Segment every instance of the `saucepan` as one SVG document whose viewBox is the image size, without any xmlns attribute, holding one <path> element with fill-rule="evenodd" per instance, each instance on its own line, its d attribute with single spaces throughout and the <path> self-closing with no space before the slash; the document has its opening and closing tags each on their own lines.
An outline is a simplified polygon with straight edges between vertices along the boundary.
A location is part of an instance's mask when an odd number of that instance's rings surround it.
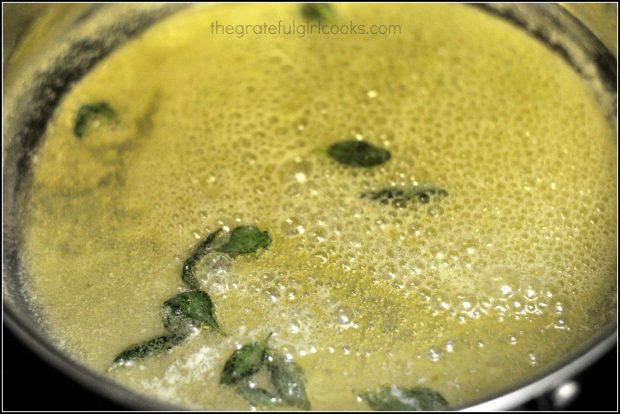
<svg viewBox="0 0 620 414">
<path fill-rule="evenodd" d="M 127 389 L 85 366 L 57 348 L 39 323 L 34 310 L 24 294 L 23 281 L 27 276 L 20 260 L 20 212 L 33 150 L 39 145 L 48 121 L 65 93 L 92 68 L 115 49 L 150 26 L 190 5 L 163 4 L 4 4 L 3 76 L 5 89 L 3 102 L 3 321 L 25 344 L 63 373 L 112 401 L 138 409 L 173 409 L 180 408 Z M 616 63 L 617 49 L 616 6 L 612 4 L 512 4 L 478 4 L 470 6 L 498 16 L 527 31 L 558 53 L 582 76 L 590 81 L 612 117 L 616 115 Z M 538 376 L 489 398 L 461 408 L 467 410 L 499 410 L 513 408 L 553 389 L 588 367 L 615 345 L 617 338 L 617 325 L 613 320 L 587 343 Z"/>
</svg>

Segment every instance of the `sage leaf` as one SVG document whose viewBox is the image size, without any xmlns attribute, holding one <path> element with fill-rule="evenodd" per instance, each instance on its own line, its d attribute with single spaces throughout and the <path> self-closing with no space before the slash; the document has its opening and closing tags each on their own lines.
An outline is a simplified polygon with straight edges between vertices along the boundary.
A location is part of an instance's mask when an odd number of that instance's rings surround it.
<svg viewBox="0 0 620 414">
<path fill-rule="evenodd" d="M 404 207 L 410 202 L 426 204 L 435 199 L 439 199 L 448 196 L 448 192 L 441 188 L 430 186 L 394 186 L 375 191 L 364 192 L 360 194 L 360 198 L 364 198 L 377 201 L 383 204 L 387 204 L 391 203 L 394 207 Z"/>
<path fill-rule="evenodd" d="M 324 22 L 333 21 L 335 16 L 335 12 L 332 7 L 329 3 L 304 3 L 300 10 L 302 15 L 306 20 Z"/>
<path fill-rule="evenodd" d="M 186 334 L 190 332 L 192 328 L 197 328 L 201 326 L 206 326 L 220 333 L 223 333 L 216 320 L 214 314 L 214 306 L 209 295 L 205 291 L 193 290 L 187 292 L 183 292 L 164 302 L 162 312 L 164 319 L 164 326 L 170 331 L 174 333 Z"/>
<path fill-rule="evenodd" d="M 218 230 L 209 234 L 206 239 L 197 244 L 190 255 L 185 261 L 182 268 L 182 273 L 181 277 L 184 283 L 191 289 L 196 290 L 200 288 L 200 283 L 195 276 L 195 267 L 203 256 L 210 250 L 211 246 L 222 233 L 222 229 L 218 229 Z"/>
<path fill-rule="evenodd" d="M 221 375 L 220 383 L 225 385 L 234 384 L 258 372 L 263 364 L 267 347 L 265 346 L 271 334 L 262 342 L 258 342 L 245 345 L 241 348 L 233 352 L 226 362 Z"/>
<path fill-rule="evenodd" d="M 163 325 L 168 332 L 180 335 L 189 335 L 197 330 L 200 325 L 195 321 L 187 316 L 177 308 L 164 303 L 161 310 Z"/>
<path fill-rule="evenodd" d="M 329 156 L 342 164 L 357 167 L 373 167 L 387 162 L 391 158 L 391 154 L 388 150 L 373 145 L 365 141 L 351 140 L 337 142 L 330 146 L 327 151 Z"/>
<path fill-rule="evenodd" d="M 270 374 L 272 383 L 281 399 L 290 404 L 305 410 L 310 410 L 310 403 L 307 396 L 305 386 L 305 380 L 302 369 L 295 362 L 286 360 L 283 356 L 270 350 L 267 360 L 267 364 Z"/>
<path fill-rule="evenodd" d="M 209 234 L 206 239 L 197 244 L 190 255 L 183 264 L 181 277 L 184 283 L 191 289 L 197 290 L 201 287 L 200 282 L 196 277 L 196 268 L 199 264 L 201 260 L 208 252 L 213 251 L 224 253 L 233 258 L 240 255 L 254 253 L 261 249 L 267 249 L 271 243 L 271 237 L 267 231 L 263 231 L 255 226 L 248 225 L 234 228 L 229 235 L 220 229 Z"/>
<path fill-rule="evenodd" d="M 430 389 L 421 387 L 409 389 L 404 389 L 394 386 L 385 386 L 373 392 L 364 393 L 360 395 L 374 411 L 421 411 L 444 410 L 448 407 L 448 403 L 442 395 L 437 392 Z"/>
<path fill-rule="evenodd" d="M 266 231 L 262 231 L 258 228 L 254 226 L 241 226 L 234 228 L 230 234 L 228 242 L 216 249 L 217 251 L 225 253 L 233 257 L 244 254 L 252 253 L 256 252 L 259 248 L 267 249 L 271 242 L 270 234 Z"/>
<path fill-rule="evenodd" d="M 124 365 L 130 362 L 150 356 L 165 350 L 167 350 L 180 343 L 185 337 L 182 335 L 170 334 L 156 337 L 143 342 L 132 345 L 116 356 L 113 361 L 113 365 Z"/>
<path fill-rule="evenodd" d="M 100 121 L 110 122 L 115 124 L 118 123 L 118 114 L 107 102 L 97 102 L 96 103 L 88 104 L 81 106 L 77 113 L 77 114 L 74 126 L 74 134 L 77 139 L 81 139 L 92 124 L 97 121 L 102 122 Z"/>
<path fill-rule="evenodd" d="M 280 401 L 278 397 L 272 394 L 266 390 L 262 388 L 256 387 L 251 387 L 247 380 L 243 380 L 236 384 L 236 389 L 239 394 L 248 401 L 251 405 L 256 406 L 272 406 L 277 405 Z"/>
</svg>

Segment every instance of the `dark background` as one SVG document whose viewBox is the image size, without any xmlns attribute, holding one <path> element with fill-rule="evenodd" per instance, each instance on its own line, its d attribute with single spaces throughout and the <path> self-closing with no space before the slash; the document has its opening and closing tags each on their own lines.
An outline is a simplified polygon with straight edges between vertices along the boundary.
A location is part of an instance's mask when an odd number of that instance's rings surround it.
<svg viewBox="0 0 620 414">
<path fill-rule="evenodd" d="M 126 410 L 127 408 L 107 400 L 87 390 L 46 363 L 28 349 L 7 329 L 3 325 L 3 411 L 15 411 L 54 410 L 65 411 L 69 410 L 88 411 L 92 410 L 107 411 Z M 618 376 L 617 345 L 597 363 L 577 377 L 582 387 L 581 396 L 566 410 L 592 410 L 617 411 Z M 534 410 L 544 408 L 545 401 L 533 401 L 520 408 L 526 410 Z"/>
</svg>

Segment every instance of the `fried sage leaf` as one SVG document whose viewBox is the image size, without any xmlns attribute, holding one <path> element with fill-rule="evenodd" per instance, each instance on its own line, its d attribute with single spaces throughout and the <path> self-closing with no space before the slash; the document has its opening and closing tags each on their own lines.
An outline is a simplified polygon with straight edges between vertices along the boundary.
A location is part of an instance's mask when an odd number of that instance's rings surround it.
<svg viewBox="0 0 620 414">
<path fill-rule="evenodd" d="M 214 315 L 214 306 L 209 295 L 205 291 L 194 290 L 193 291 L 183 292 L 164 302 L 162 312 L 166 329 L 173 333 L 183 334 L 187 335 L 193 328 L 197 328 L 201 326 L 206 326 L 218 332 L 223 333 Z"/>
<path fill-rule="evenodd" d="M 124 365 L 128 363 L 169 349 L 183 341 L 186 336 L 174 334 L 165 335 L 156 337 L 140 343 L 135 344 L 129 347 L 114 358 L 113 364 L 118 365 Z"/>
<path fill-rule="evenodd" d="M 437 187 L 427 186 L 397 186 L 385 188 L 377 191 L 372 191 L 361 193 L 360 197 L 380 202 L 382 204 L 387 204 L 391 202 L 394 207 L 405 207 L 408 202 L 426 204 L 433 200 L 448 196 L 448 192 L 445 190 Z"/>
<path fill-rule="evenodd" d="M 310 410 L 310 403 L 307 396 L 305 386 L 305 379 L 301 367 L 292 361 L 287 361 L 285 357 L 270 350 L 267 361 L 272 383 L 277 391 L 281 399 L 292 405 L 306 410 Z"/>
<path fill-rule="evenodd" d="M 97 102 L 95 103 L 83 105 L 78 111 L 74 126 L 74 134 L 76 138 L 81 139 L 92 124 L 97 121 L 104 121 L 114 123 L 118 123 L 118 114 L 107 102 Z"/>
<path fill-rule="evenodd" d="M 254 253 L 261 249 L 267 249 L 271 243 L 271 237 L 267 231 L 263 231 L 255 226 L 248 225 L 234 228 L 228 235 L 220 229 L 208 235 L 206 239 L 197 244 L 194 248 L 190 256 L 184 262 L 181 276 L 184 283 L 191 289 L 200 289 L 200 283 L 196 276 L 196 268 L 199 264 L 201 260 L 208 252 L 213 251 L 224 253 L 233 258 L 240 255 Z"/>
<path fill-rule="evenodd" d="M 364 141 L 352 140 L 348 140 L 335 143 L 328 148 L 328 155 L 342 164 L 357 167 L 373 167 L 385 163 L 391 158 L 391 154 L 388 150 L 373 145 Z"/>
<path fill-rule="evenodd" d="M 256 387 L 251 387 L 247 380 L 243 380 L 236 384 L 236 389 L 238 393 L 248 401 L 251 405 L 256 406 L 272 406 L 276 405 L 280 402 L 279 398 L 268 391 L 262 388 Z"/>
<path fill-rule="evenodd" d="M 420 411 L 443 410 L 447 409 L 448 403 L 442 395 L 430 389 L 421 387 L 409 389 L 404 389 L 394 386 L 385 386 L 373 392 L 362 393 L 361 396 L 374 411 Z"/>
<path fill-rule="evenodd" d="M 271 237 L 267 231 L 262 231 L 258 228 L 254 226 L 240 226 L 233 229 L 229 236 L 229 240 L 223 245 L 216 248 L 217 251 L 225 253 L 233 257 L 245 254 L 253 253 L 259 250 L 260 248 L 267 249 L 271 243 Z"/>
<path fill-rule="evenodd" d="M 220 383 L 225 385 L 234 384 L 258 372 L 263 364 L 267 347 L 267 341 L 271 334 L 262 342 L 258 342 L 245 345 L 241 348 L 233 352 L 226 362 L 221 375 Z"/>
<path fill-rule="evenodd" d="M 181 276 L 184 283 L 191 289 L 200 289 L 200 283 L 195 276 L 195 267 L 203 256 L 208 253 L 212 245 L 218 237 L 221 235 L 222 229 L 218 229 L 218 230 L 209 234 L 206 239 L 197 244 L 189 257 L 185 261 L 182 268 L 182 274 Z"/>
<path fill-rule="evenodd" d="M 329 3 L 304 3 L 301 8 L 301 14 L 306 20 L 313 21 L 326 22 L 333 21 L 335 16 L 335 11 Z"/>
<path fill-rule="evenodd" d="M 197 323 L 180 312 L 164 303 L 161 309 L 161 313 L 164 326 L 168 332 L 183 335 L 188 335 L 195 331 L 198 327 Z"/>
</svg>

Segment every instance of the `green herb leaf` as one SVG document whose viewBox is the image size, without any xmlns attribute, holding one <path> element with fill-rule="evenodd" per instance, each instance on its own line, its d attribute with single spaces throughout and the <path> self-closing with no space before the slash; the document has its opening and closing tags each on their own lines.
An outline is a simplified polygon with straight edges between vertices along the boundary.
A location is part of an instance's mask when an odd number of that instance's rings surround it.
<svg viewBox="0 0 620 414">
<path fill-rule="evenodd" d="M 420 411 L 443 410 L 447 409 L 448 403 L 442 395 L 430 389 L 421 387 L 409 389 L 402 389 L 395 386 L 385 386 L 373 392 L 362 393 L 361 396 L 373 410 L 380 411 Z"/>
<path fill-rule="evenodd" d="M 304 3 L 301 8 L 301 14 L 306 20 L 324 22 L 332 21 L 335 17 L 335 12 L 329 3 Z"/>
<path fill-rule="evenodd" d="M 307 396 L 305 386 L 305 381 L 302 369 L 294 361 L 288 361 L 281 355 L 271 350 L 267 359 L 267 363 L 270 373 L 272 382 L 282 400 L 290 404 L 306 410 L 310 410 L 310 403 Z"/>
<path fill-rule="evenodd" d="M 426 204 L 433 200 L 448 196 L 448 192 L 445 190 L 440 188 L 429 186 L 411 186 L 407 187 L 390 187 L 375 191 L 361 193 L 360 197 L 378 201 L 382 204 L 387 204 L 391 202 L 394 207 L 405 207 L 408 202 Z"/>
<path fill-rule="evenodd" d="M 181 335 L 188 335 L 190 334 L 199 328 L 200 324 L 187 316 L 177 308 L 173 307 L 166 303 L 164 303 L 161 310 L 162 318 L 165 329 L 170 333 Z"/>
<path fill-rule="evenodd" d="M 115 124 L 118 123 L 118 115 L 114 109 L 106 102 L 99 102 L 91 104 L 83 105 L 78 111 L 74 127 L 74 134 L 76 138 L 81 139 L 91 124 L 92 124 L 96 121 L 107 121 Z"/>
<path fill-rule="evenodd" d="M 194 274 L 196 265 L 198 264 L 200 260 L 210 249 L 212 245 L 219 236 L 221 236 L 222 229 L 218 229 L 218 230 L 209 234 L 206 239 L 197 244 L 188 259 L 184 263 L 182 269 L 182 274 L 181 276 L 184 283 L 191 289 L 196 290 L 200 288 L 200 283 L 196 278 Z"/>
<path fill-rule="evenodd" d="M 266 390 L 262 388 L 256 387 L 251 387 L 247 380 L 243 380 L 237 383 L 236 389 L 238 393 L 248 401 L 251 405 L 256 406 L 272 406 L 276 405 L 280 402 L 279 398 L 275 396 Z"/>
<path fill-rule="evenodd" d="M 390 159 L 391 155 L 388 150 L 378 147 L 364 141 L 350 140 L 335 143 L 328 148 L 328 155 L 342 164 L 357 167 L 373 167 L 384 163 Z"/>
<path fill-rule="evenodd" d="M 172 332 L 178 332 L 182 334 L 186 334 L 191 332 L 192 327 L 207 326 L 218 332 L 223 333 L 216 320 L 214 314 L 214 306 L 208 294 L 199 290 L 192 290 L 194 291 L 183 292 L 164 302 L 162 313 L 164 318 L 164 324 L 167 329 Z"/>
<path fill-rule="evenodd" d="M 226 362 L 220 378 L 220 383 L 226 385 L 233 384 L 258 372 L 263 364 L 266 348 L 265 342 L 244 345 L 241 349 L 235 350 L 231 355 Z"/>
<path fill-rule="evenodd" d="M 254 226 L 241 226 L 232 230 L 228 242 L 215 249 L 218 251 L 228 254 L 233 257 L 244 254 L 252 253 L 256 252 L 259 248 L 267 249 L 271 243 L 271 239 L 269 233 L 266 231 L 262 231 L 258 228 Z"/>
<path fill-rule="evenodd" d="M 182 335 L 171 334 L 169 335 L 159 336 L 131 346 L 116 356 L 113 361 L 113 364 L 118 365 L 124 365 L 130 362 L 167 350 L 180 343 L 186 337 Z"/>
<path fill-rule="evenodd" d="M 271 243 L 271 239 L 268 231 L 262 231 L 257 227 L 249 225 L 245 226 L 236 227 L 228 234 L 224 232 L 220 229 L 208 235 L 206 239 L 197 244 L 189 257 L 183 264 L 181 277 L 184 283 L 191 289 L 197 290 L 201 287 L 199 281 L 196 277 L 196 267 L 204 256 L 210 251 L 214 251 L 227 254 L 233 258 L 237 256 L 257 252 L 260 248 L 267 249 Z"/>
</svg>

